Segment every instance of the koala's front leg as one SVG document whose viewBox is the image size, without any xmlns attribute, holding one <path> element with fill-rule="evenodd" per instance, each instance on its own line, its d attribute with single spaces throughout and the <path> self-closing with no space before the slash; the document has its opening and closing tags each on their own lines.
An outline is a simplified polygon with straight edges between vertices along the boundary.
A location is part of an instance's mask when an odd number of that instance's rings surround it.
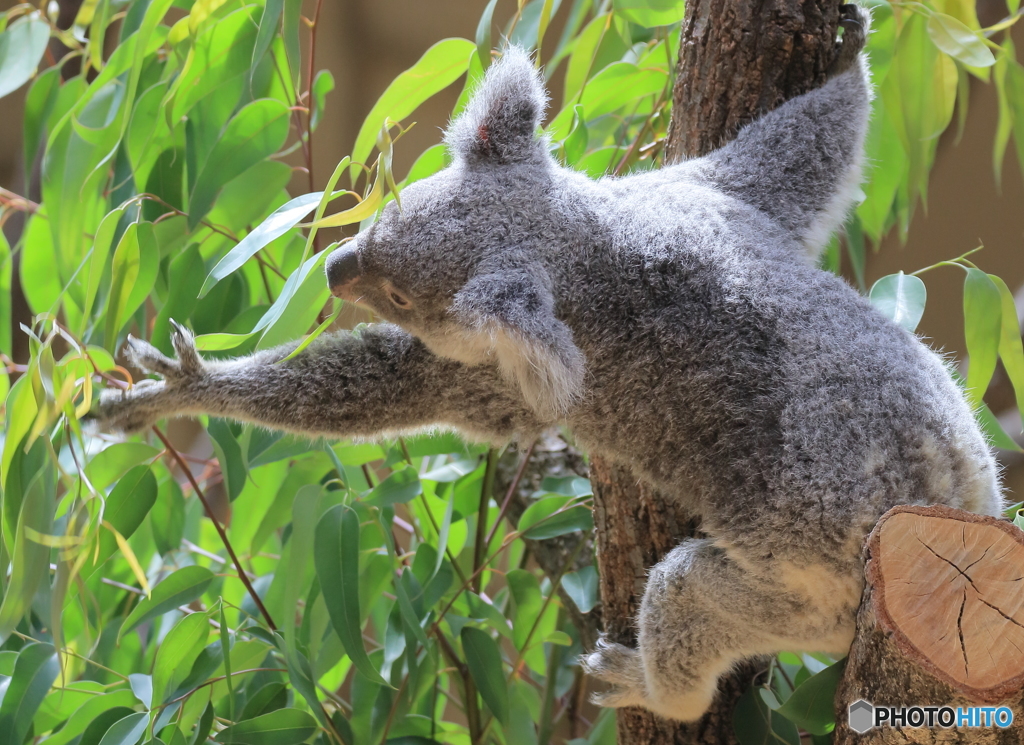
<svg viewBox="0 0 1024 745">
<path fill-rule="evenodd" d="M 285 360 L 296 345 L 287 345 L 226 362 L 205 362 L 197 354 L 191 332 L 175 323 L 172 340 L 178 359 L 169 359 L 148 343 L 131 338 L 125 350 L 134 366 L 162 375 L 163 381 L 144 380 L 127 390 L 104 390 L 95 414 L 103 429 L 135 433 L 163 418 L 186 415 L 212 414 L 306 435 L 336 437 L 369 437 L 399 433 L 431 425 L 450 425 L 475 437 L 503 439 L 536 431 L 543 426 L 491 366 L 471 367 L 433 355 L 422 343 L 396 326 L 385 324 L 369 327 L 360 334 L 344 333 L 322 338 L 291 359 Z"/>
</svg>

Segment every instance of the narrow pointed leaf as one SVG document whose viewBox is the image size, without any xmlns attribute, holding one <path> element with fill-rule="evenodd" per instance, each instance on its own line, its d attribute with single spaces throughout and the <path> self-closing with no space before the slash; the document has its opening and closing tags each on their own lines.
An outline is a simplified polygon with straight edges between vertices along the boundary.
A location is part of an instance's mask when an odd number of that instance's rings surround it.
<svg viewBox="0 0 1024 745">
<path fill-rule="evenodd" d="M 499 649 L 493 638 L 483 630 L 466 625 L 461 632 L 461 638 L 468 668 L 475 684 L 483 700 L 499 722 L 507 726 L 509 719 L 509 697 Z"/>
<path fill-rule="evenodd" d="M 387 685 L 371 662 L 364 647 L 361 632 L 359 598 L 359 551 L 360 529 L 359 518 L 353 509 L 344 505 L 335 505 L 322 516 L 315 531 L 314 548 L 314 563 L 331 621 L 337 635 L 356 668 L 368 679 L 381 685 Z"/>
<path fill-rule="evenodd" d="M 193 565 L 176 571 L 154 587 L 150 598 L 142 600 L 125 620 L 119 633 L 119 638 L 146 621 L 188 603 L 202 595 L 213 580 L 214 574 L 204 567 Z"/>
</svg>

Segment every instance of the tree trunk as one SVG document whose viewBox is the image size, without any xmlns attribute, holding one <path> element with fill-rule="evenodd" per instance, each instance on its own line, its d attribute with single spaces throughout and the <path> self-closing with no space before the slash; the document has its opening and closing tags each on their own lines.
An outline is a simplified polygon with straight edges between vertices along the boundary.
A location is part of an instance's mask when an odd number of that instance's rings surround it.
<svg viewBox="0 0 1024 745">
<path fill-rule="evenodd" d="M 734 137 L 741 126 L 786 100 L 821 85 L 834 53 L 841 0 L 689 0 L 686 5 L 673 99 L 673 112 L 665 149 L 667 163 L 705 154 Z M 613 641 L 635 645 L 634 620 L 648 569 L 683 539 L 698 534 L 699 519 L 680 510 L 677 502 L 639 481 L 624 468 L 594 456 L 590 473 L 595 493 L 595 513 L 604 629 Z M 622 709 L 618 716 L 619 745 L 661 744 L 731 745 L 735 742 L 730 717 L 736 699 L 749 685 L 760 666 L 753 662 L 722 678 L 718 700 L 701 721 L 687 725 L 666 721 L 639 709 Z"/>
<path fill-rule="evenodd" d="M 836 698 L 837 712 L 836 745 L 887 745 L 891 743 L 961 743 L 1005 745 L 1024 743 L 1024 587 L 1020 569 L 1024 562 L 1024 532 L 1006 522 L 940 506 L 893 508 L 879 521 L 868 540 L 864 598 L 858 614 L 858 630 Z M 860 700 L 881 707 L 1008 707 L 1017 718 L 1010 727 L 873 727 L 873 710 Z"/>
</svg>

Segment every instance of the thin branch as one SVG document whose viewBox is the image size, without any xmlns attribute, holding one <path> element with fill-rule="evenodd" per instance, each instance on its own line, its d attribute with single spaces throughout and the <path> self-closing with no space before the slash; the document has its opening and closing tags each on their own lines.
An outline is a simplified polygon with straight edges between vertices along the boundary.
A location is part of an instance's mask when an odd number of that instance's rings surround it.
<svg viewBox="0 0 1024 745">
<path fill-rule="evenodd" d="M 184 459 L 159 428 L 154 425 L 151 429 L 161 441 L 168 452 L 177 462 L 191 484 L 197 496 L 203 505 L 208 516 L 214 525 L 236 569 L 239 578 L 242 582 L 272 631 L 278 631 L 277 627 L 258 594 L 253 587 L 249 578 L 233 548 L 231 543 L 223 527 L 215 515 L 205 495 Z"/>
<path fill-rule="evenodd" d="M 536 440 L 533 441 L 523 455 L 522 460 L 504 498 L 498 515 L 486 539 L 485 545 L 489 547 L 494 538 L 498 528 L 502 520 L 505 516 L 513 498 L 525 473 L 536 445 Z"/>
<path fill-rule="evenodd" d="M 475 593 L 480 594 L 483 573 L 478 571 L 483 565 L 488 545 L 485 541 L 487 533 L 487 519 L 492 492 L 497 461 L 497 451 L 493 447 L 488 451 L 484 476 L 482 481 L 474 550 L 474 573 L 473 588 Z"/>
</svg>

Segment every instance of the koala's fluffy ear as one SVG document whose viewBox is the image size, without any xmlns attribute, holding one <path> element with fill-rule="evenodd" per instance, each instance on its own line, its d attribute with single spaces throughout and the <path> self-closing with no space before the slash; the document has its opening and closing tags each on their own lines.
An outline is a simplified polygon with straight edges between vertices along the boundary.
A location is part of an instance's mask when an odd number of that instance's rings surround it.
<svg viewBox="0 0 1024 745">
<path fill-rule="evenodd" d="M 486 335 L 503 375 L 520 388 L 527 403 L 541 415 L 559 418 L 580 398 L 584 376 L 584 357 L 574 343 L 569 328 L 555 317 L 553 299 L 550 292 L 537 278 L 527 271 L 515 270 L 481 274 L 471 279 L 455 296 L 452 311 L 458 323 L 474 334 Z"/>
<path fill-rule="evenodd" d="M 545 110 L 547 97 L 540 76 L 527 52 L 519 47 L 511 46 L 504 50 L 503 57 L 489 68 L 482 83 L 473 94 L 465 110 L 449 127 L 445 139 L 454 156 L 470 162 L 516 163 L 535 159 L 546 152 L 535 134 Z"/>
</svg>

